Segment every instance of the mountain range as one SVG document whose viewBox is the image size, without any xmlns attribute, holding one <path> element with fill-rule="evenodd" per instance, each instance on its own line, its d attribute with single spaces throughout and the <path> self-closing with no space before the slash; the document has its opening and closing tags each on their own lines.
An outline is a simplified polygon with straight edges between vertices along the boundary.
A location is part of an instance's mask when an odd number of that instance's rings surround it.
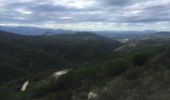
<svg viewBox="0 0 170 100">
<path fill-rule="evenodd" d="M 56 69 L 62 66 L 65 66 L 74 63 L 80 63 L 85 61 L 92 60 L 98 58 L 104 57 L 110 53 L 111 53 L 114 48 L 118 47 L 121 43 L 117 41 L 105 38 L 94 33 L 86 33 L 64 34 L 58 34 L 54 36 L 45 35 L 31 36 L 26 36 L 4 31 L 0 31 L 0 68 L 2 72 L 1 73 L 0 78 L 4 77 L 3 73 L 9 73 L 7 77 L 2 79 L 1 81 L 5 81 L 15 77 L 15 78 L 20 76 L 21 72 L 26 74 L 27 73 L 35 73 L 40 71 L 44 71 L 50 69 Z M 15 71 L 10 72 L 10 71 L 15 69 Z M 6 70 L 2 69 L 5 68 Z"/>
<path fill-rule="evenodd" d="M 69 30 L 55 29 L 40 28 L 32 27 L 20 26 L 16 27 L 4 26 L 0 26 L 0 30 L 6 31 L 19 34 L 24 35 L 42 35 L 44 33 L 48 32 L 60 34 L 63 33 L 73 33 L 74 31 Z"/>
<path fill-rule="evenodd" d="M 3 100 L 140 100 L 169 100 L 170 80 L 169 82 L 170 72 L 170 44 L 170 32 L 162 32 L 150 34 L 139 35 L 135 34 L 127 35 L 117 35 L 117 37 L 110 37 L 102 36 L 98 34 L 90 32 L 79 32 L 60 34 L 54 34 L 50 32 L 46 32 L 40 35 L 29 35 L 17 34 L 12 32 L 0 31 L 0 98 Z M 25 86 L 26 83 L 28 87 L 21 91 L 22 86 Z M 93 99 L 88 99 L 88 97 L 93 95 Z"/>
<path fill-rule="evenodd" d="M 67 33 L 72 34 L 70 33 L 81 32 L 83 31 L 64 30 L 66 29 L 56 29 L 40 28 L 34 27 L 20 26 L 16 27 L 12 26 L 14 27 L 6 26 L 0 26 L 0 30 L 2 30 L 10 32 L 19 34 L 24 35 L 41 35 L 45 33 L 61 34 Z M 143 31 L 90 31 L 88 32 L 93 32 L 103 36 L 110 37 L 114 37 L 116 34 L 116 36 L 119 35 L 129 35 L 133 34 L 131 35 L 139 34 L 137 35 L 142 34 L 149 34 L 157 32 L 158 31 L 150 30 L 147 30 Z"/>
</svg>

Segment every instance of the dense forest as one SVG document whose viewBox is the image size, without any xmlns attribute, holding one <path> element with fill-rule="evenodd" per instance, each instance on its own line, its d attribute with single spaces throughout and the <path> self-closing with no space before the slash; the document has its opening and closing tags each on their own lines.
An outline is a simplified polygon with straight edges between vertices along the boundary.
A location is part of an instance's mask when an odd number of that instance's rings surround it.
<svg viewBox="0 0 170 100">
<path fill-rule="evenodd" d="M 170 32 L 162 32 L 145 35 L 129 35 L 125 37 L 120 35 L 110 38 L 98 35 L 94 33 L 86 32 L 80 32 L 72 34 L 60 34 L 50 35 L 46 34 L 34 36 L 25 36 L 3 31 L 0 31 L 0 99 L 3 100 L 89 100 L 159 100 L 169 100 L 170 96 L 170 79 L 169 81 L 170 73 Z M 25 91 L 21 91 L 21 87 L 25 81 L 29 81 L 29 85 Z M 60 75 L 56 77 L 54 74 L 62 70 L 68 70 L 65 74 Z"/>
</svg>

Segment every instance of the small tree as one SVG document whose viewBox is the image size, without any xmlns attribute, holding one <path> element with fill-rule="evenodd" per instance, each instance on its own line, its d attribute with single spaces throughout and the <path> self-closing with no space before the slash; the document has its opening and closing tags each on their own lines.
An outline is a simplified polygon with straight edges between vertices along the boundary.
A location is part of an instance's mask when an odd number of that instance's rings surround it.
<svg viewBox="0 0 170 100">
<path fill-rule="evenodd" d="M 148 54 L 140 53 L 142 54 L 138 54 L 134 55 L 133 60 L 133 61 L 136 66 L 141 66 L 145 64 L 149 58 L 149 55 Z"/>
</svg>

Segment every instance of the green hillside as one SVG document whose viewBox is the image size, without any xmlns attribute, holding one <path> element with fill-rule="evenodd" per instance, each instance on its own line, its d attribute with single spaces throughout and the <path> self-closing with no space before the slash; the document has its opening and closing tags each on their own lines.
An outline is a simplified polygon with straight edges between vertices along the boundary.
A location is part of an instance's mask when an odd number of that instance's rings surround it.
<svg viewBox="0 0 170 100">
<path fill-rule="evenodd" d="M 141 38 L 136 40 L 130 40 L 130 42 L 123 44 L 117 41 L 113 40 L 97 35 L 93 33 L 77 33 L 73 34 L 66 34 L 47 36 L 45 35 L 29 37 L 23 36 L 18 36 L 14 38 L 6 40 L 7 36 L 0 40 L 0 54 L 1 74 L 0 97 L 4 100 L 66 100 L 88 100 L 88 96 L 90 92 L 98 96 L 90 99 L 91 100 L 169 100 L 170 80 L 169 82 L 170 72 L 170 50 L 169 39 L 167 38 L 158 37 L 160 40 L 153 38 L 149 39 L 145 39 Z M 22 84 L 29 79 L 30 84 L 25 92 L 20 91 Z M 67 73 L 56 78 L 53 74 L 57 71 L 64 70 L 68 69 Z M 115 49 L 119 48 L 132 42 L 134 42 L 137 46 L 121 48 L 121 50 L 115 51 Z M 21 43 L 18 41 L 22 41 Z"/>
<path fill-rule="evenodd" d="M 72 65 L 73 63 L 77 63 L 84 62 L 86 61 L 104 57 L 110 53 L 112 52 L 112 50 L 120 45 L 120 43 L 116 41 L 110 40 L 92 33 L 83 33 L 71 34 L 73 35 L 68 34 L 52 36 L 24 36 L 11 33 L 2 31 L 0 31 L 0 56 L 1 72 L 2 70 L 0 77 L 2 82 L 6 80 L 8 80 L 19 77 L 25 75 L 39 72 L 44 71 L 52 70 Z M 5 78 L 1 78 L 5 76 L 4 75 L 7 77 Z M 7 72 L 9 76 L 6 76 Z"/>
</svg>

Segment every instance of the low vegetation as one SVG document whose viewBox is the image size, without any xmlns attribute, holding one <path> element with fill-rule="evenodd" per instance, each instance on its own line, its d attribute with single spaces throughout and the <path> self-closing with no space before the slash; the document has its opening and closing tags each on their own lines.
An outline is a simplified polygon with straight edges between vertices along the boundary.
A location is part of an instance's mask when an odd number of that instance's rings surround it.
<svg viewBox="0 0 170 100">
<path fill-rule="evenodd" d="M 24 37 L 24 42 L 20 43 L 15 41 L 20 41 L 19 36 L 16 40 L 12 40 L 4 41 L 4 38 L 0 39 L 3 48 L 0 51 L 1 54 L 0 59 L 0 75 L 1 79 L 0 86 L 0 97 L 3 100 L 72 100 L 87 100 L 90 92 L 96 95 L 95 98 L 91 98 L 91 100 L 169 100 L 170 96 L 169 93 L 170 87 L 170 83 L 169 79 L 170 75 L 170 47 L 166 42 L 160 45 L 156 45 L 155 42 L 149 44 L 144 45 L 142 40 L 136 47 L 114 52 L 114 49 L 123 45 L 117 41 L 109 39 L 90 33 L 76 33 L 78 34 L 67 35 L 52 36 L 29 37 Z M 63 75 L 57 78 L 53 77 L 53 73 L 58 70 L 62 70 L 64 69 L 70 69 L 67 74 L 63 74 Z M 30 84 L 25 92 L 20 91 L 22 84 L 29 79 Z M 13 48 L 11 53 L 9 48 Z"/>
</svg>

